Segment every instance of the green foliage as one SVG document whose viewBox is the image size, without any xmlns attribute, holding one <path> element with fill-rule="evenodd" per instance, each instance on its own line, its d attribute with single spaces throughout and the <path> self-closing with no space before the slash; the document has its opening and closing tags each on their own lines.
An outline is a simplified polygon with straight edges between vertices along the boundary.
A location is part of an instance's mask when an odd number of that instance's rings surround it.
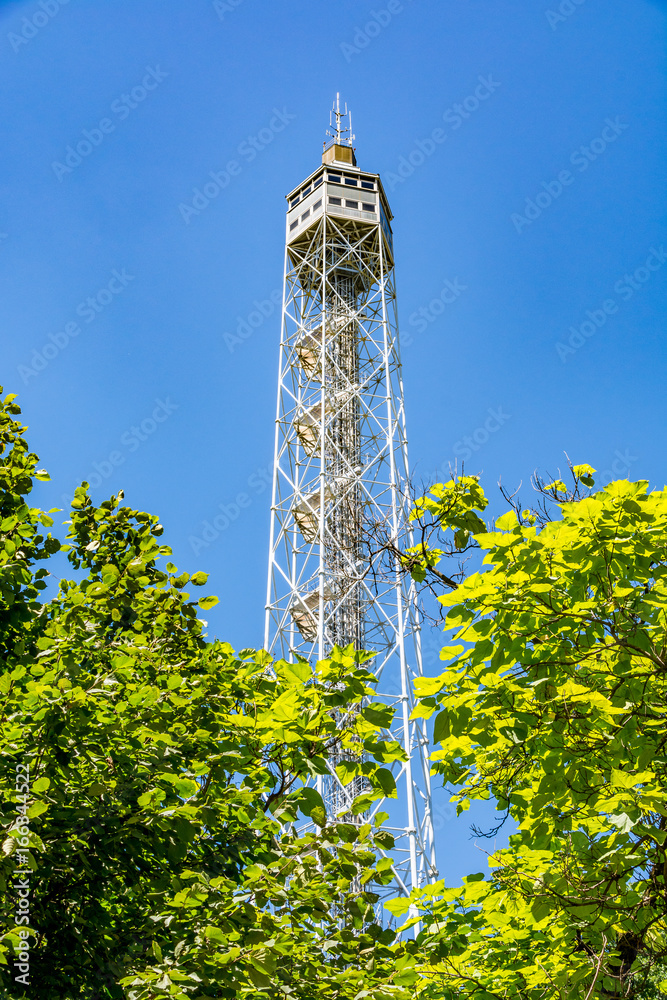
<svg viewBox="0 0 667 1000">
<path fill-rule="evenodd" d="M 478 515 L 486 508 L 488 503 L 476 476 L 463 476 L 441 484 L 434 484 L 427 495 L 418 498 L 409 518 L 423 528 L 430 521 L 439 527 L 453 530 L 453 552 L 462 552 L 469 546 L 476 533 L 485 530 L 485 525 Z M 422 583 L 431 571 L 442 581 L 454 586 L 453 582 L 438 572 L 436 567 L 445 552 L 427 543 L 427 529 L 422 531 L 421 543 L 403 553 L 403 566 L 418 583 Z"/>
<path fill-rule="evenodd" d="M 2 543 L 0 550 L 0 656 L 4 659 L 23 644 L 29 644 L 34 625 L 35 611 L 39 606 L 39 592 L 45 588 L 46 569 L 41 567 L 36 570 L 28 567 L 36 561 L 45 559 L 60 548 L 59 543 L 49 535 L 41 535 L 41 527 L 50 527 L 53 523 L 48 514 L 27 505 L 24 498 L 31 492 L 34 480 L 46 480 L 49 476 L 42 470 L 37 470 L 37 456 L 29 451 L 23 435 L 25 429 L 15 418 L 21 412 L 14 395 L 8 395 L 0 405 L 0 536 Z"/>
<path fill-rule="evenodd" d="M 420 936 L 424 996 L 441 997 L 575 998 L 658 995 L 652 969 L 667 953 L 667 529 L 667 491 L 647 492 L 647 483 L 620 481 L 591 496 L 559 504 L 558 519 L 537 526 L 511 512 L 498 519 L 495 531 L 475 533 L 486 565 L 442 599 L 456 645 L 441 652 L 447 667 L 438 678 L 417 681 L 421 715 L 435 715 L 435 768 L 452 788 L 459 813 L 474 799 L 495 798 L 500 815 L 509 815 L 518 828 L 506 850 L 491 850 L 489 877 L 471 876 L 459 887 L 431 886 L 414 894 L 425 921 Z M 592 485 L 590 466 L 572 470 L 585 485 Z M 460 519 L 444 511 L 443 522 L 458 530 Z M 394 913 L 407 913 L 408 901 L 396 901 Z"/>
<path fill-rule="evenodd" d="M 393 932 L 380 927 L 375 917 L 376 889 L 392 877 L 385 860 L 376 864 L 375 844 L 390 847 L 390 835 L 367 824 L 329 823 L 312 780 L 323 774 L 332 745 L 338 743 L 351 763 L 358 758 L 370 785 L 360 809 L 391 788 L 386 763 L 403 757 L 401 749 L 380 740 L 388 709 L 375 703 L 366 654 L 341 649 L 315 667 L 271 661 L 268 654 L 208 641 L 185 586 L 206 584 L 205 573 L 181 574 L 170 561 L 157 518 L 122 506 L 122 494 L 95 507 L 83 486 L 76 490 L 65 549 L 77 579 L 62 579 L 55 599 L 41 604 L 45 558 L 61 549 L 58 541 L 39 533 L 51 518 L 24 503 L 36 474 L 36 455 L 29 454 L 11 397 L 0 406 L 0 619 L 2 716 L 0 723 L 0 894 L 0 990 L 3 996 L 71 1000 L 284 996 L 297 998 L 405 997 L 406 975 L 393 964 Z M 14 878 L 19 857 L 27 857 L 30 870 L 30 980 L 28 986 L 15 982 L 14 955 L 19 946 Z M 27 802 L 16 792 L 16 767 L 28 765 L 32 787 Z M 25 813 L 31 830 L 27 842 L 18 829 L 18 819 Z M 204 597 L 197 606 L 210 607 L 216 599 Z"/>
<path fill-rule="evenodd" d="M 667 1000 L 667 965 L 660 963 L 652 963 L 643 968 L 638 969 L 633 978 L 632 994 L 635 1000 Z"/>
</svg>

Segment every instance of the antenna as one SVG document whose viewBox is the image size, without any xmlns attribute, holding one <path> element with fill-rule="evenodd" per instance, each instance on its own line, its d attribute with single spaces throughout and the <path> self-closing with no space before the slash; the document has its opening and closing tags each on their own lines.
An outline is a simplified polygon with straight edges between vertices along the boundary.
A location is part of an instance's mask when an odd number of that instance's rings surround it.
<svg viewBox="0 0 667 1000">
<path fill-rule="evenodd" d="M 351 112 L 349 111 L 346 103 L 343 111 L 340 110 L 340 95 L 337 91 L 336 100 L 330 113 L 330 119 L 329 128 L 326 133 L 327 137 L 333 140 L 336 144 L 341 145 L 346 144 L 351 146 L 355 136 L 352 132 Z M 347 116 L 348 122 L 347 126 L 343 126 L 343 121 Z"/>
</svg>

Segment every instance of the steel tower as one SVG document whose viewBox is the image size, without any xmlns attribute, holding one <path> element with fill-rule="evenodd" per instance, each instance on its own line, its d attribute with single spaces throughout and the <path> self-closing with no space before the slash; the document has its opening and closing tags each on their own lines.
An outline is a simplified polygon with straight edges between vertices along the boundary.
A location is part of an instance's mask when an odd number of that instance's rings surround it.
<svg viewBox="0 0 667 1000">
<path fill-rule="evenodd" d="M 405 892 L 436 877 L 426 727 L 423 719 L 411 720 L 414 679 L 423 673 L 415 589 L 397 565 L 379 557 L 368 540 L 383 532 L 401 549 L 412 545 L 407 492 L 408 463 L 394 277 L 392 215 L 379 175 L 358 169 L 347 109 L 342 112 L 337 98 L 320 166 L 287 196 L 286 243 L 265 633 L 265 647 L 276 657 L 326 657 L 334 645 L 377 651 L 371 666 L 378 678 L 378 696 L 396 709 L 391 735 L 405 750 L 409 760 L 394 769 L 399 798 L 374 803 L 374 811 L 389 812 L 387 827 L 394 835 L 397 849 L 391 853 L 398 890 Z M 344 814 L 362 788 L 362 778 L 346 786 L 337 779 L 335 754 L 329 762 L 331 776 L 319 782 L 329 816 Z"/>
</svg>

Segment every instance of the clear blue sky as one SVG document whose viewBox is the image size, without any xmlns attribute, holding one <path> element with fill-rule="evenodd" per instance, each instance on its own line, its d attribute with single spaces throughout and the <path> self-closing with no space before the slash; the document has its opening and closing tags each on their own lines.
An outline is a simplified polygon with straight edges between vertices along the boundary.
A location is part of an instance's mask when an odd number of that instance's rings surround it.
<svg viewBox="0 0 667 1000">
<path fill-rule="evenodd" d="M 96 500 L 124 488 L 128 504 L 159 514 L 181 568 L 206 570 L 221 604 L 207 615 L 212 632 L 240 647 L 261 644 L 269 518 L 266 473 L 272 457 L 279 323 L 274 299 L 282 280 L 285 194 L 318 165 L 330 105 L 337 89 L 352 108 L 359 164 L 383 175 L 393 210 L 411 463 L 420 477 L 466 456 L 467 471 L 481 472 L 496 514 L 503 510 L 494 485 L 526 483 L 534 469 L 555 471 L 565 457 L 662 486 L 665 481 L 665 194 L 665 3 L 639 0 L 380 0 L 376 3 L 291 0 L 126 0 L 6 2 L 0 4 L 0 81 L 3 95 L 0 224 L 2 374 L 6 391 L 18 391 L 33 445 L 54 479 L 37 494 L 44 507 L 59 506 L 83 478 L 96 482 Z M 449 878 L 484 867 L 463 823 L 450 820 L 440 796 L 439 865 Z M 203 525 L 244 493 L 249 503 L 214 542 L 199 546 Z M 437 642 L 427 636 L 427 672 L 437 670 Z"/>
</svg>

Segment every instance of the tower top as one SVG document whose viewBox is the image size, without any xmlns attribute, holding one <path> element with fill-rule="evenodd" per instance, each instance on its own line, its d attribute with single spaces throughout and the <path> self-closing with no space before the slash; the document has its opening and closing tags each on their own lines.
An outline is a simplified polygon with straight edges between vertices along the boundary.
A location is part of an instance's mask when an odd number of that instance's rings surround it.
<svg viewBox="0 0 667 1000">
<path fill-rule="evenodd" d="M 351 114 L 346 103 L 342 112 L 340 105 L 340 94 L 336 93 L 336 100 L 330 113 L 330 120 L 329 127 L 326 132 L 327 138 L 323 145 L 323 163 L 340 162 L 356 166 L 356 158 L 352 143 L 356 136 L 352 133 Z"/>
</svg>

